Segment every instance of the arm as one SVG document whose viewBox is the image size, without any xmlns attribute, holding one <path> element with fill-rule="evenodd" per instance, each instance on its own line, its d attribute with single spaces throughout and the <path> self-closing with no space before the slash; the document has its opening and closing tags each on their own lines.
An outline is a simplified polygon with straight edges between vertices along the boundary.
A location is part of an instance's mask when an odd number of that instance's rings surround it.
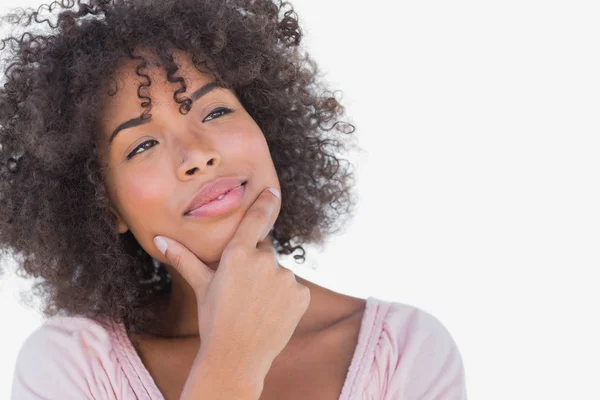
<svg viewBox="0 0 600 400">
<path fill-rule="evenodd" d="M 401 313 L 396 314 L 396 319 L 392 318 L 390 322 L 396 326 L 404 326 L 405 332 L 397 337 L 396 348 L 403 349 L 401 357 L 395 364 L 396 366 L 391 376 L 390 389 L 390 399 L 400 398 L 430 400 L 467 400 L 464 364 L 457 345 L 449 331 L 436 317 L 424 311 L 420 311 L 406 319 L 406 323 L 400 323 Z"/>
<path fill-rule="evenodd" d="M 180 400 L 186 400 L 205 399 L 218 400 L 258 400 L 262 392 L 265 374 L 256 372 L 262 370 L 234 362 L 225 362 L 223 357 L 216 353 L 210 353 L 199 351 L 185 385 Z"/>
</svg>

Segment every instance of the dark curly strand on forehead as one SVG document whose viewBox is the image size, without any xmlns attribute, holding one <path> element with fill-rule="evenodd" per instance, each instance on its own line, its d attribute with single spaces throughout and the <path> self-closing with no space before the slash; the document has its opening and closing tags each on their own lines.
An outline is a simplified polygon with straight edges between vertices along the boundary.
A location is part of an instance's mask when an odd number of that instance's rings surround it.
<svg viewBox="0 0 600 400">
<path fill-rule="evenodd" d="M 32 293 L 45 298 L 44 316 L 78 315 L 102 321 L 124 322 L 131 332 L 142 332 L 154 325 L 171 288 L 169 272 L 141 248 L 132 233 L 119 234 L 112 216 L 97 150 L 98 126 L 103 97 L 113 86 L 115 73 L 125 59 L 137 60 L 137 74 L 147 79 L 137 90 L 146 118 L 151 109 L 151 100 L 143 90 L 152 83 L 143 71 L 149 60 L 134 54 L 137 49 L 150 49 L 165 69 L 169 81 L 179 85 L 173 96 L 183 114 L 191 108 L 184 79 L 178 76 L 171 50 L 185 50 L 199 71 L 211 73 L 219 83 L 231 89 L 265 134 L 281 186 L 284 200 L 273 233 L 273 243 L 278 254 L 303 253 L 293 257 L 304 263 L 303 243 L 323 244 L 327 235 L 338 231 L 347 217 L 353 214 L 355 203 L 351 165 L 337 155 L 350 148 L 354 126 L 338 120 L 345 111 L 333 94 L 319 81 L 316 64 L 299 46 L 302 36 L 296 14 L 288 3 L 276 4 L 269 0 L 150 0 L 126 1 L 93 0 L 87 3 L 62 0 L 36 9 L 13 11 L 2 19 L 16 27 L 30 27 L 33 22 L 41 23 L 48 32 L 26 32 L 21 36 L 4 38 L 1 50 L 6 80 L 0 94 L 0 245 L 3 255 L 17 259 L 19 275 L 38 278 Z"/>
</svg>

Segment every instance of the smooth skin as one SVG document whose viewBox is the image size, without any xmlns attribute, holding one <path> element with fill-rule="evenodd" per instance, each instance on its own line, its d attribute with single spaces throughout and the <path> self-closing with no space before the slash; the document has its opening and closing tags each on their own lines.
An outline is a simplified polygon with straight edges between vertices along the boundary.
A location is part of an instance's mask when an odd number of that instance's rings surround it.
<svg viewBox="0 0 600 400">
<path fill-rule="evenodd" d="M 314 364 L 328 362 L 328 371 L 337 365 L 342 379 L 354 349 L 365 300 L 337 293 L 297 276 L 277 263 L 274 254 L 269 254 L 270 238 L 257 247 L 260 237 L 273 226 L 280 212 L 281 202 L 267 188 L 281 189 L 264 133 L 229 89 L 215 88 L 195 101 L 189 113 L 182 115 L 172 93 L 180 86 L 167 82 L 164 68 L 153 61 L 144 72 L 151 77 L 152 85 L 142 91 L 152 99 L 152 119 L 148 123 L 124 129 L 109 141 L 115 128 L 144 112 L 137 94 L 139 84 L 146 81 L 134 73 L 137 62 L 128 60 L 116 71 L 117 95 L 106 97 L 100 118 L 98 142 L 99 160 L 105 167 L 105 181 L 119 233 L 131 231 L 144 250 L 166 267 L 172 278 L 172 291 L 167 310 L 162 317 L 163 324 L 132 339 L 143 361 L 167 399 L 177 399 L 196 354 L 210 339 L 217 349 L 217 333 L 237 332 L 228 336 L 232 341 L 246 323 L 271 327 L 276 321 L 284 323 L 284 329 L 272 331 L 269 343 L 259 335 L 244 351 L 261 353 L 263 364 L 257 363 L 260 373 L 288 338 L 287 345 L 271 368 L 261 400 L 268 397 L 267 392 L 273 393 L 273 398 L 292 391 L 287 377 L 322 394 L 323 388 L 317 382 L 323 373 L 305 378 L 313 383 L 302 383 L 295 375 L 310 371 L 303 367 L 296 373 L 293 368 L 302 366 L 301 359 Z M 183 215 L 187 205 L 203 184 L 218 177 L 239 176 L 248 180 L 242 206 L 228 214 L 212 218 L 196 218 Z M 188 95 L 214 79 L 210 74 L 197 71 L 187 54 L 175 51 L 174 58 L 180 68 L 177 75 L 186 78 Z M 163 255 L 152 239 L 156 236 L 163 236 L 171 240 L 170 248 L 188 252 L 186 258 L 193 268 L 183 269 Z M 209 289 L 214 309 L 199 301 L 206 293 L 197 293 L 213 286 L 209 281 L 210 270 L 214 275 L 230 261 L 214 289 Z M 250 305 L 255 323 L 239 317 Z M 273 301 L 292 308 L 267 308 L 262 312 L 262 306 Z M 252 228 L 243 228 L 242 241 L 236 240 L 247 216 Z M 332 392 L 338 392 L 341 383 L 329 378 L 323 384 L 335 383 Z M 255 214 L 265 212 L 271 207 L 269 220 Z M 154 61 L 152 52 L 137 51 Z M 277 288 L 276 293 L 264 294 L 260 290 L 272 291 L 271 284 Z M 335 352 L 323 350 L 331 344 L 335 343 Z M 275 318 L 272 322 L 264 321 L 259 318 Z M 255 203 L 259 211 L 250 211 Z M 253 240 L 255 250 L 248 249 Z M 282 287 L 290 289 L 285 295 Z"/>
<path fill-rule="evenodd" d="M 273 213 L 279 207 L 279 199 L 267 188 L 248 211 L 232 239 L 224 251 L 216 274 L 186 248 L 178 243 L 162 237 L 157 238 L 158 247 L 165 250 L 166 259 L 183 276 L 193 289 L 197 297 L 200 335 L 202 344 L 197 360 L 184 387 L 182 399 L 206 398 L 207 393 L 202 374 L 196 373 L 203 363 L 219 360 L 220 365 L 230 365 L 227 376 L 231 376 L 230 385 L 241 388 L 259 388 L 246 392 L 251 398 L 261 394 L 263 383 L 274 359 L 288 343 L 299 321 L 310 303 L 310 290 L 297 282 L 291 270 L 278 266 L 271 241 L 267 234 L 272 222 Z M 166 250 L 161 240 L 167 244 Z"/>
</svg>

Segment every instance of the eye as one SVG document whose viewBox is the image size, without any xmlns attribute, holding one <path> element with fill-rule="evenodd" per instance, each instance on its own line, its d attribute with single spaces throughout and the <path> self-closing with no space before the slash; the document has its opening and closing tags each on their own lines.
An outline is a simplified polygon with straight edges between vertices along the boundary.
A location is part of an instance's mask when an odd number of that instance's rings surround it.
<svg viewBox="0 0 600 400">
<path fill-rule="evenodd" d="M 148 147 L 145 145 L 154 142 L 159 143 L 155 140 L 147 140 L 136 147 L 132 152 L 127 155 L 127 160 L 131 159 L 132 157 L 141 152 L 137 150 L 143 148 L 145 152 L 145 149 L 152 147 L 153 146 Z"/>
<path fill-rule="evenodd" d="M 208 115 L 202 122 L 209 121 L 213 119 L 217 118 L 225 114 L 232 112 L 233 110 L 230 109 L 225 107 L 219 107 L 215 109 L 210 113 Z"/>
</svg>

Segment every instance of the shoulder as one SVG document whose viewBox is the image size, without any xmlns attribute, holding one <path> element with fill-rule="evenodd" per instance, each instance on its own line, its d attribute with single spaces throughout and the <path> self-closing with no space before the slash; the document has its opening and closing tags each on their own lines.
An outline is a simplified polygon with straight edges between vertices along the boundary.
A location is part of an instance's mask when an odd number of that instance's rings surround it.
<svg viewBox="0 0 600 400">
<path fill-rule="evenodd" d="M 55 316 L 46 320 L 27 337 L 19 350 L 13 376 L 12 399 L 49 399 L 70 398 L 93 399 L 115 399 L 115 383 L 119 383 L 122 377 L 117 364 L 116 354 L 114 350 L 114 335 L 107 326 L 97 321 L 83 317 Z"/>
<path fill-rule="evenodd" d="M 82 361 L 81 355 L 94 356 L 99 356 L 111 347 L 111 335 L 109 330 L 98 322 L 87 318 L 79 317 L 55 316 L 46 320 L 25 339 L 19 353 L 19 362 L 28 362 L 34 359 L 39 361 L 41 356 L 50 361 L 57 357 L 63 362 L 70 357 Z"/>
<path fill-rule="evenodd" d="M 382 329 L 393 337 L 402 344 L 402 348 L 419 348 L 423 351 L 425 346 L 434 346 L 439 349 L 445 348 L 449 350 L 458 348 L 453 337 L 445 325 L 434 315 L 424 310 L 412 305 L 396 302 L 387 302 L 389 308 L 387 314 L 384 319 Z"/>
<path fill-rule="evenodd" d="M 456 342 L 447 328 L 437 317 L 417 307 L 402 303 L 374 299 L 372 312 L 374 316 L 373 343 L 371 373 L 385 377 L 386 385 L 385 391 L 387 395 L 397 396 L 401 398 L 444 399 L 466 399 L 466 393 L 463 361 Z"/>
</svg>

